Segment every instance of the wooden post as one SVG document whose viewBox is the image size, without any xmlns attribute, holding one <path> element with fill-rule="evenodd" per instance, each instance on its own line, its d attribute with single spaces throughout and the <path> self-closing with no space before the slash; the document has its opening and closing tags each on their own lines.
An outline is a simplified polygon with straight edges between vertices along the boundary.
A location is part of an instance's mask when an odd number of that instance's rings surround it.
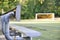
<svg viewBox="0 0 60 40">
<path fill-rule="evenodd" d="M 17 5 L 16 12 L 16 20 L 19 21 L 20 21 L 20 20 L 21 16 L 20 18 L 21 14 L 21 5 Z"/>
</svg>

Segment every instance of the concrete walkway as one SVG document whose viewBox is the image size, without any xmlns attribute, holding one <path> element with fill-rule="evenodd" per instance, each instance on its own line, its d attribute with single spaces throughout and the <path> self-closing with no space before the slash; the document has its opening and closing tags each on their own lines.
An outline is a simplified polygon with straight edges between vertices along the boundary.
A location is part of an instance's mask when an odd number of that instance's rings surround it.
<svg viewBox="0 0 60 40">
<path fill-rule="evenodd" d="M 0 40 L 6 40 L 4 35 L 0 35 Z"/>
<path fill-rule="evenodd" d="M 4 35 L 3 34 L 1 30 L 0 31 L 0 40 L 6 40 Z"/>
</svg>

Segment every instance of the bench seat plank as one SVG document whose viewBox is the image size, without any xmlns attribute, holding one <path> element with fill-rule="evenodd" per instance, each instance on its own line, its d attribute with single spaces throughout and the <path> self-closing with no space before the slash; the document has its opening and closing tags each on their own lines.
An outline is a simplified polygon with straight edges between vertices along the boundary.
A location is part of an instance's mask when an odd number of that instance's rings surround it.
<svg viewBox="0 0 60 40">
<path fill-rule="evenodd" d="M 41 33 L 37 31 L 30 29 L 26 28 L 26 27 L 14 25 L 9 25 L 13 27 L 11 28 L 14 28 L 19 31 L 24 33 L 25 34 L 27 35 L 25 36 L 33 37 L 37 37 L 41 35 Z"/>
</svg>

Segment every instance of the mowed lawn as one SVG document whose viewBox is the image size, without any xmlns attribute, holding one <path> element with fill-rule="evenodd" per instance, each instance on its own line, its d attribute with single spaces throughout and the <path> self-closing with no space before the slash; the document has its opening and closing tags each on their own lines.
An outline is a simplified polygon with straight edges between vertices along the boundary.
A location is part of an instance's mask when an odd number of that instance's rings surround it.
<svg viewBox="0 0 60 40">
<path fill-rule="evenodd" d="M 60 23 L 36 23 L 32 24 L 18 24 L 16 25 L 27 27 L 27 28 L 35 30 L 41 32 L 43 34 L 39 37 L 35 38 L 32 39 L 35 40 L 60 40 Z"/>
</svg>

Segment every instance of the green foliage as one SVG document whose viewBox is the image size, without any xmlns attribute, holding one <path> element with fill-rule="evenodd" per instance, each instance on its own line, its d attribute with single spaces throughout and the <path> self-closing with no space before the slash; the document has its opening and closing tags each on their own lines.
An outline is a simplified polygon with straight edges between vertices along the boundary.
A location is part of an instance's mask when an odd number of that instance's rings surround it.
<svg viewBox="0 0 60 40">
<path fill-rule="evenodd" d="M 56 14 L 54 15 L 59 17 L 60 15 L 60 10 L 59 12 L 60 9 L 59 8 L 60 6 L 56 3 L 60 3 L 58 1 L 60 0 L 56 1 L 58 0 L 44 0 L 42 4 L 41 3 L 42 0 L 29 0 L 26 4 L 26 1 L 23 6 L 22 4 L 22 19 L 26 19 L 35 18 L 35 14 L 38 13 L 54 13 Z M 59 7 L 58 7 L 58 6 L 59 6 Z"/>
<path fill-rule="evenodd" d="M 0 10 L 1 8 L 0 14 L 2 14 L 2 10 L 3 8 L 5 13 L 6 12 L 16 7 L 17 4 L 19 3 L 18 0 L 0 0 Z"/>
<path fill-rule="evenodd" d="M 22 5 L 22 19 L 31 19 L 35 18 L 35 14 L 38 12 L 40 12 L 40 5 L 41 3 L 39 1 L 35 0 L 30 0 L 26 3 L 25 1 L 26 4 Z M 24 17 L 23 18 L 23 16 L 24 16 Z"/>
<path fill-rule="evenodd" d="M 5 12 L 6 12 L 16 7 L 16 5 L 20 3 L 22 7 L 21 15 L 21 19 L 31 19 L 35 18 L 35 14 L 38 13 L 55 13 L 56 18 L 57 17 L 60 17 L 60 0 L 23 0 L 25 1 L 19 0 L 0 0 L 0 15 L 2 12 L 1 8 L 2 10 L 3 8 Z"/>
</svg>

